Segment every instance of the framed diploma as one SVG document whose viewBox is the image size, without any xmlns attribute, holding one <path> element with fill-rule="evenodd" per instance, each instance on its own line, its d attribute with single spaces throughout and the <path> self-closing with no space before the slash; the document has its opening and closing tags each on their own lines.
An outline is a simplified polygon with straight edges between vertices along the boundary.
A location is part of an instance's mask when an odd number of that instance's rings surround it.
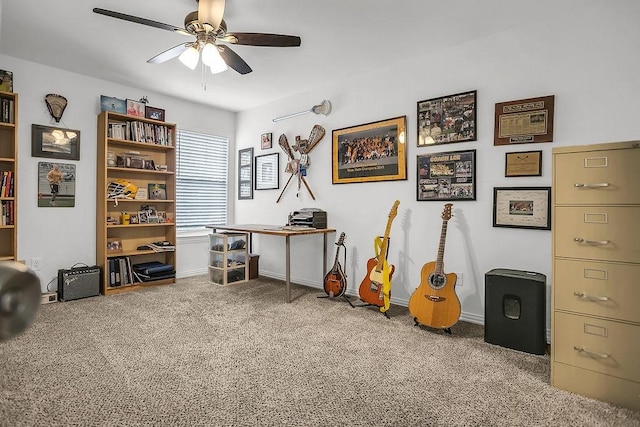
<svg viewBox="0 0 640 427">
<path fill-rule="evenodd" d="M 551 230 L 551 187 L 523 187 L 499 188 L 494 188 L 493 209 L 493 227 L 506 227 L 532 229 Z"/>
<path fill-rule="evenodd" d="M 542 168 L 541 164 L 542 158 L 542 150 L 538 151 L 518 152 L 507 152 L 505 160 L 505 177 L 542 176 Z"/>
<path fill-rule="evenodd" d="M 494 146 L 527 143 L 553 142 L 554 95 L 542 97 L 526 99 L 495 104 Z"/>
</svg>

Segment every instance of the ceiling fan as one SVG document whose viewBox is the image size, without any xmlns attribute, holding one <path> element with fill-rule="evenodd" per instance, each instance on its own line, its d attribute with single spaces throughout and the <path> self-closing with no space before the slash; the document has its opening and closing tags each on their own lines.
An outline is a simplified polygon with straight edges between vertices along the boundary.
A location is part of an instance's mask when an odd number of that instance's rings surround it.
<svg viewBox="0 0 640 427">
<path fill-rule="evenodd" d="M 203 64 L 210 67 L 212 74 L 224 71 L 229 67 L 241 74 L 247 74 L 252 71 L 251 67 L 227 45 L 219 43 L 242 45 L 276 47 L 296 47 L 301 45 L 301 38 L 297 36 L 265 33 L 236 32 L 228 33 L 226 23 L 223 18 L 225 4 L 225 0 L 198 0 L 198 10 L 187 14 L 184 20 L 184 29 L 175 26 L 135 16 L 99 8 L 94 8 L 93 12 L 99 14 L 144 25 L 195 37 L 194 41 L 179 44 L 147 60 L 148 63 L 161 63 L 177 57 L 184 65 L 195 70 L 201 55 Z"/>
</svg>

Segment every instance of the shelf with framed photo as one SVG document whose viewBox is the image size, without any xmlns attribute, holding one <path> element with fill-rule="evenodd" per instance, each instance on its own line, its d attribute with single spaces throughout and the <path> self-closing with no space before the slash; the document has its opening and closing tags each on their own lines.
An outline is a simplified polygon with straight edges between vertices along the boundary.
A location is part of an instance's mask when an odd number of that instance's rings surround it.
<svg viewBox="0 0 640 427">
<path fill-rule="evenodd" d="M 164 275 L 156 280 L 139 281 L 133 276 L 126 286 L 113 282 L 109 276 L 115 258 L 125 257 L 130 264 L 157 262 L 175 267 L 177 257 L 175 251 L 159 253 L 145 247 L 149 242 L 166 241 L 175 243 L 176 233 L 175 220 L 176 162 L 175 143 L 176 125 L 168 123 L 159 124 L 154 120 L 139 118 L 133 119 L 129 116 L 104 110 L 98 117 L 97 194 L 97 237 L 96 254 L 97 264 L 103 268 L 103 283 L 101 291 L 105 295 L 134 290 L 151 285 L 174 283 L 176 278 Z M 121 252 L 111 254 L 106 251 L 108 239 L 115 239 L 121 242 Z M 135 134 L 136 129 L 152 134 L 155 139 L 141 138 Z M 123 212 L 128 212 L 129 224 L 123 224 L 118 220 Z M 164 222 L 160 222 L 157 211 L 164 211 Z M 108 224 L 106 218 L 113 218 L 118 222 Z M 149 206 L 151 202 L 154 206 L 150 217 Z M 162 199 L 152 199 L 158 195 L 162 192 Z M 157 188 L 163 191 L 151 192 Z M 116 156 L 116 166 L 112 165 Z"/>
</svg>

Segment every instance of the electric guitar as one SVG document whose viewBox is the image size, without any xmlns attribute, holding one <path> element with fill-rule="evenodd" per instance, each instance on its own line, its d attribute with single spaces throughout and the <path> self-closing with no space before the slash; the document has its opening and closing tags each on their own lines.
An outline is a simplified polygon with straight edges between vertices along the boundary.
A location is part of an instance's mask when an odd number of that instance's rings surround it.
<svg viewBox="0 0 640 427">
<path fill-rule="evenodd" d="M 392 275 L 395 269 L 395 265 L 389 265 L 386 259 L 390 231 L 393 220 L 397 214 L 397 209 L 400 202 L 396 200 L 388 216 L 388 220 L 384 236 L 382 240 L 378 237 L 374 241 L 376 256 L 375 258 L 370 258 L 367 262 L 367 274 L 361 283 L 359 290 L 359 295 L 361 300 L 369 304 L 380 307 L 380 311 L 384 313 L 389 309 L 390 302 L 391 280 Z"/>
<path fill-rule="evenodd" d="M 423 265 L 421 272 L 421 282 L 410 298 L 408 308 L 415 322 L 435 328 L 448 329 L 458 321 L 461 313 L 461 305 L 455 291 L 455 285 L 457 278 L 456 273 L 444 273 L 443 260 L 447 227 L 448 221 L 451 217 L 451 203 L 446 203 L 442 215 L 443 220 L 438 251 L 437 260 Z"/>
<path fill-rule="evenodd" d="M 340 250 L 340 246 L 343 246 L 346 233 L 342 232 L 336 245 L 337 245 L 336 253 L 334 263 L 332 269 L 324 276 L 324 291 L 331 297 L 337 297 L 343 295 L 347 287 L 346 276 L 338 259 Z"/>
</svg>

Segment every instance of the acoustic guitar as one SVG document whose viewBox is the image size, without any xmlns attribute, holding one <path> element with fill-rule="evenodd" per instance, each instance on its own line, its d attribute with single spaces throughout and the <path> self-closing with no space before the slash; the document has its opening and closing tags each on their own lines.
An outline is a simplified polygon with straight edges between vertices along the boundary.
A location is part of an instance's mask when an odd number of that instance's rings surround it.
<svg viewBox="0 0 640 427">
<path fill-rule="evenodd" d="M 345 233 L 342 232 L 336 244 L 337 246 L 334 263 L 332 269 L 324 276 L 324 289 L 329 297 L 338 297 L 343 295 L 347 287 L 346 276 L 338 259 L 339 257 L 340 247 L 343 246 L 345 238 Z"/>
<path fill-rule="evenodd" d="M 438 251 L 437 260 L 423 265 L 421 272 L 421 282 L 419 286 L 413 293 L 409 301 L 409 310 L 415 322 L 434 328 L 448 329 L 458 321 L 461 313 L 461 305 L 455 291 L 455 285 L 457 278 L 456 273 L 444 273 L 443 259 L 448 221 L 451 217 L 451 211 L 452 203 L 447 203 L 444 208 L 442 215 L 443 220 Z"/>
<path fill-rule="evenodd" d="M 395 267 L 394 265 L 389 265 L 386 258 L 390 231 L 393 220 L 397 214 L 397 209 L 400 202 L 396 200 L 388 216 L 388 220 L 383 239 L 377 237 L 374 242 L 376 257 L 370 258 L 367 262 L 367 274 L 361 283 L 359 289 L 359 295 L 361 300 L 369 304 L 380 307 L 380 311 L 384 313 L 389 309 L 390 302 L 391 280 Z"/>
</svg>

